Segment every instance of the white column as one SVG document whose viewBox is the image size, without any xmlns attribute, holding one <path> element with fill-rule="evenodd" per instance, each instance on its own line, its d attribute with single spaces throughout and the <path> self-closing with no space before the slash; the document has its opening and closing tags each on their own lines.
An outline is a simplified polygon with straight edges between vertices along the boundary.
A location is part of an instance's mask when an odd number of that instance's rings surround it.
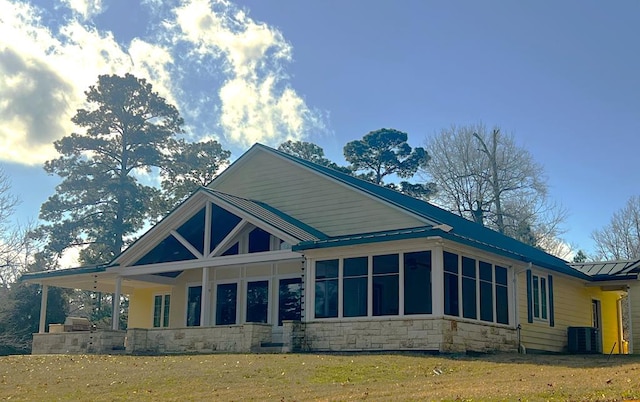
<svg viewBox="0 0 640 402">
<path fill-rule="evenodd" d="M 437 245 L 432 250 L 432 314 L 435 316 L 444 316 L 444 293 L 443 289 L 444 279 L 444 275 L 443 250 L 442 246 Z"/>
<path fill-rule="evenodd" d="M 39 327 L 39 333 L 41 334 L 46 332 L 46 312 L 47 308 L 48 290 L 48 285 L 44 284 L 42 285 L 41 300 L 40 314 Z"/>
<path fill-rule="evenodd" d="M 210 326 L 209 317 L 210 317 L 209 310 L 210 303 L 209 278 L 209 267 L 203 267 L 202 270 L 202 286 L 201 303 L 201 307 L 200 326 Z"/>
<path fill-rule="evenodd" d="M 121 291 L 122 277 L 117 275 L 115 283 L 115 291 L 113 295 L 112 310 L 112 330 L 119 330 L 120 303 Z"/>
</svg>

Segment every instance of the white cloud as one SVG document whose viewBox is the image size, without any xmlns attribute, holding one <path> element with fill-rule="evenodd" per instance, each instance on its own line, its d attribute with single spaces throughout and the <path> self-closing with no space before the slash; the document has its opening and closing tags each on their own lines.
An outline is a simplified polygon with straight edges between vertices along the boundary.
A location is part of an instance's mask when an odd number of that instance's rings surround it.
<svg viewBox="0 0 640 402">
<path fill-rule="evenodd" d="M 103 10 L 103 4 L 102 0 L 62 0 L 68 7 L 82 17 L 83 20 L 89 20 L 94 16 L 100 14 Z"/>
<path fill-rule="evenodd" d="M 213 3 L 207 0 L 186 0 L 174 10 L 178 29 L 176 40 L 191 43 L 194 57 L 214 56 L 224 62 L 227 78 L 219 90 L 220 106 L 219 121 L 227 139 L 245 146 L 258 142 L 276 144 L 285 140 L 302 138 L 309 127 L 318 126 L 320 121 L 296 92 L 286 81 L 282 66 L 291 61 L 291 47 L 279 31 L 263 23 L 256 22 L 228 2 L 220 1 Z"/>
<path fill-rule="evenodd" d="M 179 0 L 176 9 L 159 0 L 143 0 L 144 7 L 149 7 L 159 23 L 149 26 L 154 39 L 135 37 L 124 45 L 110 32 L 85 22 L 106 9 L 107 3 L 101 0 L 63 0 L 63 4 L 73 11 L 73 17 L 59 20 L 57 26 L 49 27 L 45 25 L 39 8 L 16 0 L 0 0 L 0 131 L 0 159 L 25 164 L 36 165 L 57 157 L 52 142 L 78 130 L 70 120 L 77 109 L 84 106 L 84 91 L 96 82 L 99 74 L 123 74 L 127 72 L 148 79 L 159 94 L 178 107 L 185 118 L 188 135 L 196 141 L 220 128 L 220 140 L 227 146 L 247 147 L 257 141 L 275 145 L 287 139 L 300 139 L 312 129 L 324 131 L 323 120 L 290 85 L 284 68 L 292 59 L 292 48 L 280 31 L 248 17 L 245 12 L 227 1 Z"/>
<path fill-rule="evenodd" d="M 152 80 L 155 90 L 170 101 L 174 101 L 169 76 L 165 68 L 172 60 L 169 52 L 161 46 L 149 44 L 139 39 L 132 40 L 129 49 L 123 49 L 116 41 L 110 32 L 103 33 L 74 19 L 59 27 L 58 33 L 54 34 L 41 23 L 38 9 L 26 4 L 0 0 L 0 9 L 4 11 L 0 17 L 0 159 L 25 164 L 35 165 L 58 156 L 53 147 L 54 141 L 75 131 L 71 119 L 77 108 L 83 107 L 84 91 L 97 80 L 99 74 L 123 74 L 127 72 Z"/>
</svg>

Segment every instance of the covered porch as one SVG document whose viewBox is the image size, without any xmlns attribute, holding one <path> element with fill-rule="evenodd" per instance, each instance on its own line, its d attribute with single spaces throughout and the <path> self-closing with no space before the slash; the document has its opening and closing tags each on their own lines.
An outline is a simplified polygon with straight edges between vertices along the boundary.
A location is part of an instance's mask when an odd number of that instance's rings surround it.
<svg viewBox="0 0 640 402">
<path fill-rule="evenodd" d="M 291 339 L 282 336 L 291 332 L 290 326 L 301 318 L 303 258 L 297 253 L 287 250 L 271 251 L 211 258 L 206 261 L 198 260 L 144 265 L 133 270 L 115 266 L 86 267 L 32 274 L 22 279 L 27 282 L 40 284 L 42 288 L 41 312 L 39 330 L 34 336 L 32 354 L 68 353 L 186 353 L 286 351 L 290 348 Z M 111 329 L 63 332 L 59 324 L 53 331 L 45 326 L 48 289 L 52 286 L 113 294 Z M 123 296 L 130 298 L 126 331 L 119 328 L 121 310 L 119 302 Z"/>
</svg>

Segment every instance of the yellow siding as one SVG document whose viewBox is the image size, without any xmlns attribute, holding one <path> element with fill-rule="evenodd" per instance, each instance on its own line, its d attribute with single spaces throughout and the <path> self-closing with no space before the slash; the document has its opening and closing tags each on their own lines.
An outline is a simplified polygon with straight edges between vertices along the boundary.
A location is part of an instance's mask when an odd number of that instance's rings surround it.
<svg viewBox="0 0 640 402">
<path fill-rule="evenodd" d="M 631 309 L 630 311 L 631 323 L 632 343 L 631 347 L 634 354 L 640 354 L 640 284 L 634 284 L 629 288 L 630 305 Z"/>
<path fill-rule="evenodd" d="M 211 184 L 215 189 L 246 198 L 262 201 L 331 236 L 353 233 L 369 232 L 421 226 L 423 222 L 381 202 L 330 180 L 264 151 L 256 153 L 237 170 L 229 172 Z"/>
<path fill-rule="evenodd" d="M 156 294 L 171 293 L 171 288 L 167 287 L 159 287 L 157 288 L 145 288 L 137 289 L 129 295 L 128 328 L 151 328 L 153 325 L 153 309 L 154 297 Z M 173 309 L 173 305 L 171 305 L 169 309 Z"/>
<path fill-rule="evenodd" d="M 618 343 L 619 339 L 617 300 L 620 296 L 618 292 L 603 292 L 597 287 L 586 287 L 582 281 L 557 274 L 553 274 L 554 316 L 555 324 L 552 328 L 547 321 L 536 321 L 528 324 L 527 305 L 526 272 L 522 271 L 518 276 L 518 293 L 519 321 L 521 325 L 521 341 L 526 348 L 556 352 L 567 352 L 568 327 L 574 326 L 587 327 L 592 327 L 592 300 L 600 300 L 601 304 L 603 352 L 609 353 L 614 345 Z M 539 275 L 546 275 L 546 272 L 538 271 Z M 617 345 L 613 353 L 619 353 Z"/>
</svg>

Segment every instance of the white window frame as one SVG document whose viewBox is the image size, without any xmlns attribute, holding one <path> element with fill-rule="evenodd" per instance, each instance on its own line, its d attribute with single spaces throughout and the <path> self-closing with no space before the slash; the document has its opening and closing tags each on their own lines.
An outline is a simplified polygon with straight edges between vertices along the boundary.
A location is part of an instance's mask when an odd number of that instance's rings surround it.
<svg viewBox="0 0 640 402">
<path fill-rule="evenodd" d="M 533 271 L 532 270 L 531 280 L 532 314 L 534 321 L 549 322 L 550 313 L 549 308 L 549 280 L 548 275 Z M 535 279 L 538 278 L 538 296 L 537 294 L 538 309 L 536 309 L 536 294 Z M 544 288 L 545 294 L 543 299 L 542 290 L 542 280 L 544 280 Z M 543 318 L 543 312 L 547 316 Z"/>
<path fill-rule="evenodd" d="M 217 280 L 213 282 L 212 297 L 213 308 L 212 309 L 212 326 L 222 326 L 237 325 L 240 323 L 242 303 L 240 301 L 243 296 L 243 291 L 242 293 L 243 285 L 241 279 L 226 279 L 224 280 Z M 235 282 L 236 286 L 236 316 L 234 324 L 216 324 L 217 318 L 217 301 L 218 285 L 230 284 Z"/>
<path fill-rule="evenodd" d="M 202 290 L 201 294 L 201 298 L 205 297 L 205 296 L 204 292 L 205 288 L 201 282 L 188 282 L 185 284 L 184 309 L 184 325 L 186 328 L 188 323 L 189 293 L 189 288 L 192 287 L 201 287 Z M 199 325 L 202 326 L 202 320 Z"/>
<path fill-rule="evenodd" d="M 243 283 L 243 303 L 241 303 L 241 323 L 247 323 L 246 311 L 248 306 L 248 284 L 251 282 L 260 282 L 265 281 L 268 283 L 267 294 L 267 324 L 272 324 L 272 287 L 273 277 L 269 276 L 261 276 L 257 277 L 245 277 Z"/>
<path fill-rule="evenodd" d="M 376 320 L 408 317 L 417 319 L 420 318 L 433 317 L 435 313 L 435 298 L 440 297 L 435 285 L 434 264 L 437 248 L 425 247 L 427 248 L 413 247 L 408 249 L 381 251 L 362 253 L 353 253 L 309 259 L 311 269 L 306 274 L 306 278 L 309 282 L 308 289 L 309 299 L 306 304 L 307 312 L 310 321 L 327 321 L 347 319 L 355 321 L 362 320 Z M 415 314 L 405 315 L 404 294 L 404 255 L 409 253 L 424 252 L 427 251 L 431 252 L 431 292 L 432 314 Z M 398 294 L 398 307 L 399 311 L 397 315 L 373 315 L 373 257 L 376 256 L 388 255 L 393 254 L 398 255 L 398 262 L 399 272 L 392 275 L 397 275 L 399 287 Z M 367 284 L 367 315 L 355 317 L 344 317 L 343 313 L 344 293 L 343 287 L 344 273 L 344 260 L 351 258 L 360 258 L 358 257 L 367 258 L 368 263 Z M 316 263 L 319 261 L 334 260 L 338 260 L 338 317 L 315 318 L 315 285 Z"/>
<path fill-rule="evenodd" d="M 165 292 L 155 292 L 152 296 L 152 310 L 151 314 L 152 318 L 152 328 L 170 328 L 170 322 L 171 300 L 169 306 L 170 310 L 169 313 L 169 317 L 167 317 L 167 326 L 163 326 L 165 316 L 164 313 L 166 302 L 166 296 L 170 296 L 170 300 L 173 298 L 170 291 Z M 155 300 L 159 295 L 161 298 L 160 322 L 160 326 L 156 327 L 155 324 Z"/>
</svg>

